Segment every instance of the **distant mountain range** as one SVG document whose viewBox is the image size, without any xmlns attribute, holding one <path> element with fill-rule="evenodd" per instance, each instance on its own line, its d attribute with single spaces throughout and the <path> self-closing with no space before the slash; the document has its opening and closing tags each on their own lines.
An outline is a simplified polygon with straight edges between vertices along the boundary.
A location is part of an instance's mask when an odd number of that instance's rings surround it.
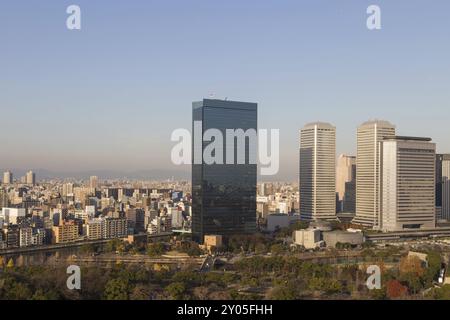
<svg viewBox="0 0 450 320">
<path fill-rule="evenodd" d="M 191 180 L 191 171 L 189 167 L 185 167 L 185 170 L 156 169 L 128 171 L 112 170 L 97 170 L 63 171 L 53 171 L 45 169 L 31 169 L 35 173 L 37 180 L 64 179 L 80 179 L 87 180 L 91 176 L 97 176 L 101 179 L 142 180 L 166 180 L 170 179 L 179 180 Z M 288 174 L 280 174 L 273 176 L 258 176 L 258 181 L 270 182 L 279 181 L 295 181 L 295 176 Z M 8 170 L 12 172 L 15 179 L 19 179 L 24 176 L 30 169 L 4 168 L 6 169 L 0 169 L 0 180 L 3 179 L 3 172 Z"/>
<path fill-rule="evenodd" d="M 52 171 L 44 169 L 31 169 L 36 175 L 37 180 L 46 180 L 59 178 L 62 179 L 70 178 L 79 179 L 87 179 L 91 176 L 97 176 L 101 179 L 118 179 L 141 180 L 164 180 L 168 179 L 183 180 L 188 180 L 191 176 L 190 170 L 169 170 L 161 169 L 128 171 L 106 170 L 69 171 Z M 10 168 L 6 169 L 0 169 L 1 172 L 8 170 L 12 172 L 15 179 L 19 179 L 27 173 L 30 169 L 19 169 Z"/>
</svg>

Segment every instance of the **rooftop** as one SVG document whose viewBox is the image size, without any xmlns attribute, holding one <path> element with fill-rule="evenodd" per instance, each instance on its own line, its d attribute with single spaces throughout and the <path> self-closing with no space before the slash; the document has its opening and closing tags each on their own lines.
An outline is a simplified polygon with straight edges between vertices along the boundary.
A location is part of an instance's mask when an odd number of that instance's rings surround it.
<svg viewBox="0 0 450 320">
<path fill-rule="evenodd" d="M 394 140 L 411 141 L 417 141 L 428 142 L 432 141 L 432 139 L 427 137 L 418 137 L 400 136 L 396 136 L 394 137 L 390 137 L 383 139 L 386 140 Z"/>
<path fill-rule="evenodd" d="M 314 123 L 309 123 L 304 126 L 303 129 L 312 129 L 316 127 L 320 129 L 335 129 L 335 127 L 329 123 L 323 122 L 312 122 Z"/>
<path fill-rule="evenodd" d="M 193 102 L 192 104 L 194 109 L 205 107 L 215 108 L 238 109 L 240 109 L 252 111 L 256 111 L 257 109 L 257 103 L 237 101 L 228 100 L 212 99 L 204 99 L 201 101 Z"/>
<path fill-rule="evenodd" d="M 363 123 L 360 127 L 371 127 L 376 125 L 382 127 L 391 127 L 395 128 L 395 125 L 394 125 L 388 121 L 382 120 L 370 120 L 368 121 Z"/>
</svg>

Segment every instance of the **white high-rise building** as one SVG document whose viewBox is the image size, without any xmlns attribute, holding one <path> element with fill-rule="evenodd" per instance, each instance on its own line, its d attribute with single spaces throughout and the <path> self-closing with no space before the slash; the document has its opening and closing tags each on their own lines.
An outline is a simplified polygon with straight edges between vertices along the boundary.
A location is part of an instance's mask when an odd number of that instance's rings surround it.
<svg viewBox="0 0 450 320">
<path fill-rule="evenodd" d="M 98 177 L 96 176 L 91 176 L 90 179 L 90 188 L 93 189 L 97 188 L 98 186 Z"/>
<path fill-rule="evenodd" d="M 66 197 L 70 195 L 73 195 L 74 189 L 74 184 L 72 183 L 64 183 L 62 187 L 62 196 Z"/>
<path fill-rule="evenodd" d="M 12 184 L 13 182 L 13 175 L 10 171 L 6 171 L 5 173 L 4 171 L 3 178 L 3 184 Z"/>
<path fill-rule="evenodd" d="M 336 128 L 330 124 L 318 122 L 306 125 L 301 131 L 300 144 L 300 212 L 302 219 L 308 220 L 327 219 L 336 219 L 336 195 L 335 191 L 336 185 L 335 181 L 336 177 L 335 173 L 336 167 Z"/>
<path fill-rule="evenodd" d="M 436 146 L 429 138 L 403 137 L 386 138 L 382 145 L 382 192 L 381 229 L 386 232 L 391 231 L 398 231 L 412 229 L 426 229 L 435 228 L 435 180 Z"/>
<path fill-rule="evenodd" d="M 36 181 L 36 176 L 34 172 L 32 171 L 28 171 L 26 174 L 26 184 L 31 185 L 35 185 Z"/>
<path fill-rule="evenodd" d="M 354 223 L 377 228 L 380 223 L 380 200 L 381 202 L 380 183 L 381 178 L 380 171 L 381 142 L 386 138 L 395 137 L 395 126 L 386 121 L 370 121 L 361 125 L 357 131 L 357 156 L 356 179 L 356 214 L 353 220 Z"/>
<path fill-rule="evenodd" d="M 442 208 L 441 215 L 442 219 L 444 219 L 448 221 L 450 221 L 450 155 L 447 154 L 442 156 Z"/>
</svg>

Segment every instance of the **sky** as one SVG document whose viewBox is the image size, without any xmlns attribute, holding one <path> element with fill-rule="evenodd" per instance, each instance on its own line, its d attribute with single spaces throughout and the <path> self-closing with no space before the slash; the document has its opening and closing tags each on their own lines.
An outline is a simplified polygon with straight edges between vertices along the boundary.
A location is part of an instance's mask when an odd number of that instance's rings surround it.
<svg viewBox="0 0 450 320">
<path fill-rule="evenodd" d="M 405 0 L 387 1 L 343 0 L 337 1 L 315 0 L 209 0 L 49 1 L 2 0 L 0 8 L 0 168 L 39 168 L 58 171 L 105 170 L 173 170 L 174 174 L 191 170 L 188 166 L 178 167 L 171 163 L 170 153 L 174 143 L 169 140 L 172 130 L 191 127 L 192 102 L 211 96 L 258 103 L 259 128 L 280 129 L 280 173 L 272 179 L 293 181 L 297 180 L 299 131 L 304 124 L 314 121 L 330 122 L 337 127 L 337 153 L 356 154 L 356 126 L 369 119 L 385 119 L 395 124 L 399 134 L 432 137 L 441 153 L 450 152 L 450 25 L 448 0 Z M 66 9 L 71 3 L 81 7 L 81 30 L 68 30 Z M 373 3 L 381 8 L 381 30 L 368 30 L 366 9 Z"/>
</svg>

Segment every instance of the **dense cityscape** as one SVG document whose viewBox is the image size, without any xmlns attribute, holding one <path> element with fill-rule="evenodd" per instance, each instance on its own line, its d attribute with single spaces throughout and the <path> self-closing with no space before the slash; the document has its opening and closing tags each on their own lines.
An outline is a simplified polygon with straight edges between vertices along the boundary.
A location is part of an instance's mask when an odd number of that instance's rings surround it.
<svg viewBox="0 0 450 320">
<path fill-rule="evenodd" d="M 383 0 L 182 1 L 43 1 L 2 1 L 0 13 L 1 66 L 0 79 L 0 302 L 14 316 L 64 316 L 69 313 L 127 318 L 140 314 L 180 319 L 252 318 L 302 317 L 306 311 L 335 318 L 370 314 L 406 317 L 439 309 L 431 306 L 450 299 L 450 129 L 448 125 L 450 90 L 449 1 Z"/>
<path fill-rule="evenodd" d="M 246 162 L 239 164 L 192 164 L 192 182 L 168 180 L 164 181 L 111 180 L 94 176 L 84 179 L 40 180 L 32 170 L 18 178 L 9 170 L 4 172 L 0 196 L 0 264 L 4 280 L 0 286 L 0 297 L 4 299 L 308 299 L 414 299 L 450 297 L 450 278 L 445 275 L 450 251 L 450 191 L 448 179 L 450 175 L 450 156 L 436 153 L 436 146 L 430 138 L 398 136 L 394 125 L 386 121 L 373 120 L 363 124 L 357 128 L 357 156 L 341 155 L 336 159 L 336 128 L 331 124 L 319 122 L 305 125 L 300 131 L 298 182 L 257 182 L 257 165 L 249 163 L 251 148 L 244 135 Z M 221 128 L 256 129 L 257 104 L 211 99 L 193 103 L 193 121 L 203 120 L 202 134 L 220 124 Z M 83 280 L 96 283 L 88 290 L 75 293 L 60 285 L 63 269 L 69 263 L 85 267 Z M 382 285 L 374 289 L 366 285 L 367 267 L 377 265 L 382 273 Z M 33 273 L 48 271 L 50 288 L 33 278 Z M 209 144 L 203 144 L 200 157 L 204 157 Z M 99 275 L 98 266 L 108 271 Z"/>
</svg>

